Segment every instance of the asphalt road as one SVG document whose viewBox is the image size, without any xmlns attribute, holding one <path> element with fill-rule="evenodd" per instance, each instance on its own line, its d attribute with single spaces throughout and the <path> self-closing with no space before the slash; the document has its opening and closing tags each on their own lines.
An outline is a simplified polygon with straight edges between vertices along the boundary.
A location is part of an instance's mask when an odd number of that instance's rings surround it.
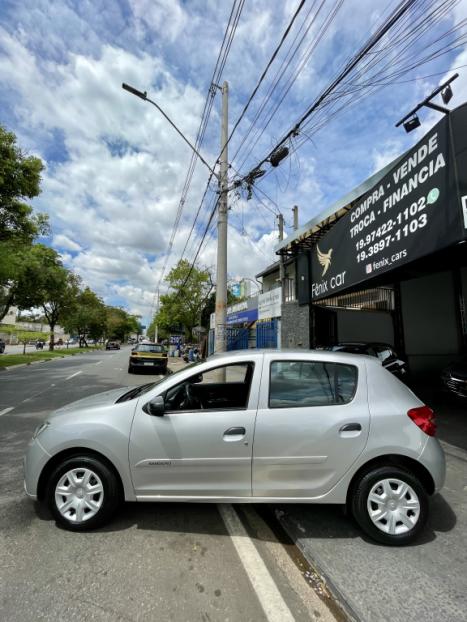
<svg viewBox="0 0 467 622">
<path fill-rule="evenodd" d="M 67 358 L 0 373 L 0 481 L 0 615 L 2 620 L 203 620 L 271 620 L 253 586 L 257 580 L 250 578 L 234 542 L 251 540 L 238 530 L 245 526 L 281 597 L 295 620 L 325 619 L 331 615 L 307 584 L 315 585 L 312 567 L 304 571 L 301 560 L 296 559 L 296 546 L 329 580 L 332 590 L 343 598 L 356 618 L 366 622 L 467 621 L 467 454 L 465 447 L 465 409 L 441 405 L 441 437 L 452 444 L 445 444 L 448 469 L 445 489 L 432 500 L 430 522 L 422 540 L 407 548 L 387 548 L 369 541 L 338 506 L 291 505 L 268 508 L 290 535 L 292 546 L 260 519 L 263 507 L 238 508 L 232 516 L 230 507 L 195 504 L 128 504 L 105 530 L 86 534 L 71 534 L 56 527 L 51 519 L 22 495 L 21 459 L 27 441 L 36 425 L 50 410 L 77 398 L 118 386 L 144 383 L 153 377 L 126 374 L 128 349 L 117 352 L 103 352 Z M 240 516 L 243 523 L 232 526 L 231 517 Z M 176 359 L 171 366 L 178 367 L 184 363 Z M 296 561 L 292 564 L 286 548 Z"/>
<path fill-rule="evenodd" d="M 323 587 L 310 580 L 310 573 L 301 562 L 293 561 L 285 548 L 252 507 L 235 510 L 231 505 L 187 504 L 126 504 L 105 529 L 86 533 L 71 533 L 57 527 L 46 510 L 26 498 L 22 489 L 22 455 L 35 427 L 50 411 L 76 399 L 117 386 L 135 385 L 150 381 L 155 376 L 127 374 L 128 347 L 119 352 L 98 352 L 50 361 L 0 372 L 0 618 L 2 622 L 57 621 L 175 621 L 226 622 L 308 620 L 330 621 L 337 619 L 314 590 L 323 591 Z M 178 360 L 171 364 L 176 367 L 183 364 Z"/>
</svg>

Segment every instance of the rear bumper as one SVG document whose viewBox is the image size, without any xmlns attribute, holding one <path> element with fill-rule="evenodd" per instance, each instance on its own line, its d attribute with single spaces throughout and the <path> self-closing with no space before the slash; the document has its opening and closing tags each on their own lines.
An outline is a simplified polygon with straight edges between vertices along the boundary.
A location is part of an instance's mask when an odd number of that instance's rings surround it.
<svg viewBox="0 0 467 622">
<path fill-rule="evenodd" d="M 432 476 L 435 487 L 435 493 L 440 491 L 444 484 L 446 473 L 446 466 L 445 455 L 440 443 L 436 438 L 429 437 L 423 450 L 419 458 L 419 460 Z"/>
<path fill-rule="evenodd" d="M 167 369 L 167 363 L 168 363 L 167 359 L 160 359 L 130 358 L 129 363 L 132 367 L 150 368 Z"/>
</svg>

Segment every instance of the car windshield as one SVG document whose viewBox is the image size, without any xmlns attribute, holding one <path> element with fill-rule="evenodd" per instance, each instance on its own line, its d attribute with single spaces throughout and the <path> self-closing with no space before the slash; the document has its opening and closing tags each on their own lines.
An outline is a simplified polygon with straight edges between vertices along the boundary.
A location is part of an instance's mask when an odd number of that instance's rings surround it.
<svg viewBox="0 0 467 622">
<path fill-rule="evenodd" d="M 155 344 L 140 344 L 134 348 L 134 351 L 141 352 L 151 352 L 160 353 L 165 351 L 165 349 L 163 346 Z"/>
<path fill-rule="evenodd" d="M 135 399 L 146 393 L 159 384 L 165 380 L 165 378 L 161 378 L 160 380 L 142 385 L 137 387 L 133 388 L 123 395 L 119 397 L 116 403 L 120 403 Z M 185 366 L 181 369 L 176 372 L 169 373 L 171 379 L 178 374 L 189 369 L 191 369 L 201 364 L 202 360 L 198 362 L 195 362 Z"/>
</svg>

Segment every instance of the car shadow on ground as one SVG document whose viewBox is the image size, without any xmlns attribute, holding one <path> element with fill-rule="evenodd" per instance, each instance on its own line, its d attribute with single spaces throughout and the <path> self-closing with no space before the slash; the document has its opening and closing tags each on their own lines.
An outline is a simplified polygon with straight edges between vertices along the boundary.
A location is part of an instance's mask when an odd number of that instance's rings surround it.
<svg viewBox="0 0 467 622">
<path fill-rule="evenodd" d="M 352 539 L 357 538 L 375 546 L 384 546 L 377 543 L 363 532 L 343 506 L 329 505 L 302 505 L 283 505 L 275 507 L 275 513 L 281 523 L 287 526 L 288 533 L 296 534 L 297 538 L 328 539 L 332 540 L 341 539 Z M 457 522 L 457 518 L 452 508 L 442 495 L 436 494 L 430 501 L 430 512 L 426 526 L 419 538 L 409 546 L 415 547 L 427 544 L 435 540 L 438 533 L 445 533 L 453 530 Z"/>
<path fill-rule="evenodd" d="M 383 546 L 366 536 L 341 505 L 302 504 L 276 505 L 262 504 L 235 504 L 235 508 L 244 520 L 243 509 L 254 508 L 274 533 L 274 539 L 285 545 L 295 544 L 300 538 L 313 539 L 359 539 L 375 546 Z M 135 527 L 139 530 L 208 535 L 228 535 L 215 504 L 193 503 L 172 503 L 168 502 L 152 503 L 127 502 L 122 504 L 109 524 L 101 528 L 85 533 L 116 533 L 129 530 Z M 430 515 L 425 529 L 417 541 L 408 546 L 416 547 L 427 544 L 435 540 L 439 532 L 443 533 L 453 530 L 457 521 L 455 513 L 442 495 L 438 494 L 430 502 Z M 42 520 L 52 522 L 53 520 L 48 510 L 36 501 L 35 506 L 36 515 Z"/>
</svg>

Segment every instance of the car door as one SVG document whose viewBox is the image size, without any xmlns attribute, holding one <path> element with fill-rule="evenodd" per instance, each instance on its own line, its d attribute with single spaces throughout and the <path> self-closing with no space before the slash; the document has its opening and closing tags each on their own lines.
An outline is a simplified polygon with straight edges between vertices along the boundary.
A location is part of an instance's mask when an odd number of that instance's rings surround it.
<svg viewBox="0 0 467 622">
<path fill-rule="evenodd" d="M 252 478 L 253 496 L 266 497 L 286 497 L 293 498 L 318 497 L 326 493 L 335 485 L 361 453 L 367 441 L 369 429 L 369 413 L 366 390 L 366 370 L 363 362 L 359 363 L 325 363 L 324 354 L 316 355 L 316 361 L 312 355 L 271 355 L 265 355 L 260 398 L 255 431 Z"/>
<path fill-rule="evenodd" d="M 172 386 L 164 394 L 168 410 L 161 416 L 148 415 L 144 408 L 147 397 L 138 403 L 130 439 L 129 457 L 132 477 L 137 498 L 168 496 L 187 497 L 251 497 L 251 466 L 253 433 L 258 401 L 262 356 L 237 362 L 233 365 L 213 366 L 203 370 L 201 381 L 198 372 L 187 380 Z M 183 384 L 189 382 L 192 403 L 183 402 Z"/>
</svg>

